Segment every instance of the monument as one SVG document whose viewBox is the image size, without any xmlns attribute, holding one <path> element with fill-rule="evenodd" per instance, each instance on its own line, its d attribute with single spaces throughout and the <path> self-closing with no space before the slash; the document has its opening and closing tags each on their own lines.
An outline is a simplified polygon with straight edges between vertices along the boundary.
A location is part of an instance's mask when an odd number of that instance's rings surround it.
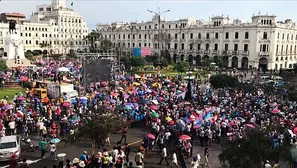
<svg viewBox="0 0 297 168">
<path fill-rule="evenodd" d="M 32 66 L 30 60 L 26 59 L 24 53 L 24 49 L 20 35 L 20 34 L 17 33 L 16 28 L 16 24 L 14 21 L 10 21 L 9 24 L 9 31 L 6 35 L 4 41 L 5 41 L 4 48 L 4 55 L 1 59 L 1 61 L 5 62 L 8 67 L 31 66 Z"/>
</svg>

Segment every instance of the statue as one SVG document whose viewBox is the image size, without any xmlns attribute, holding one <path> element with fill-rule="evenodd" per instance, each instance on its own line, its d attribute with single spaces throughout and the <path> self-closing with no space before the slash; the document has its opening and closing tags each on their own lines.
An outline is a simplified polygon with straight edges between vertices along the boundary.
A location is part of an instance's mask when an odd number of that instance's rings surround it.
<svg viewBox="0 0 297 168">
<path fill-rule="evenodd" d="M 11 33 L 11 34 L 16 31 L 16 22 L 12 20 L 10 20 L 9 23 L 9 33 Z"/>
</svg>

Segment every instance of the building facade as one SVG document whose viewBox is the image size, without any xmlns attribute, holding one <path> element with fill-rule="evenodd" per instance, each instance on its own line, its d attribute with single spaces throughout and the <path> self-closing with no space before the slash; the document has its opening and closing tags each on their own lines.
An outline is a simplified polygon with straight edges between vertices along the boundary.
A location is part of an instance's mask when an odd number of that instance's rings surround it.
<svg viewBox="0 0 297 168">
<path fill-rule="evenodd" d="M 36 50 L 47 51 L 53 54 L 66 54 L 72 51 L 77 52 L 87 50 L 87 43 L 85 38 L 88 34 L 88 29 L 86 24 L 83 20 L 83 17 L 72 9 L 66 7 L 66 0 L 52 0 L 51 5 L 40 5 L 36 7 L 36 11 L 30 16 L 30 20 L 20 23 L 16 25 L 17 32 L 20 33 L 25 51 L 32 50 L 30 51 Z M 5 37 L 9 30 L 9 23 L 3 21 L 0 25 L 0 47 L 2 49 Z M 46 45 L 40 45 L 42 44 L 48 44 Z"/>
<path fill-rule="evenodd" d="M 283 21 L 276 21 L 276 16 L 272 15 L 258 13 L 257 15 L 253 15 L 250 22 L 243 23 L 240 19 L 236 19 L 231 22 L 227 16 L 214 16 L 207 21 L 192 19 L 190 18 L 173 21 L 167 21 L 161 18 L 157 15 L 153 16 L 152 21 L 137 23 L 135 22 L 129 23 L 98 24 L 98 31 L 102 33 L 103 37 L 112 41 L 115 46 L 119 46 L 128 50 L 135 47 L 148 47 L 152 49 L 152 52 L 158 52 L 159 46 L 162 50 L 166 50 L 168 55 L 175 61 L 183 61 L 187 60 L 194 65 L 201 65 L 204 60 L 218 60 L 226 66 L 237 68 L 256 68 L 269 69 L 292 68 L 297 59 L 297 53 L 296 49 L 297 41 L 297 29 L 296 24 L 289 19 Z"/>
</svg>

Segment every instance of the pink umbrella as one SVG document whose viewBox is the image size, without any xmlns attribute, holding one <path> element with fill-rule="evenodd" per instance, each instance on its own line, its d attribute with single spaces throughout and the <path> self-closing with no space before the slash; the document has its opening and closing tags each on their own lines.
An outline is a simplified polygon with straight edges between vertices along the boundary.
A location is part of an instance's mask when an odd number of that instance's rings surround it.
<svg viewBox="0 0 297 168">
<path fill-rule="evenodd" d="M 149 107 L 153 110 L 158 110 L 158 107 L 155 105 L 153 105 Z"/>
<path fill-rule="evenodd" d="M 65 107 L 69 107 L 71 104 L 68 102 L 64 102 L 63 105 Z"/>
<path fill-rule="evenodd" d="M 251 124 L 246 124 L 244 125 L 250 128 L 255 128 L 255 126 Z"/>
<path fill-rule="evenodd" d="M 271 111 L 273 112 L 271 113 L 276 114 L 280 113 L 280 110 L 276 108 Z"/>
<path fill-rule="evenodd" d="M 147 134 L 146 137 L 150 139 L 155 139 L 155 136 L 152 134 Z"/>
<path fill-rule="evenodd" d="M 21 96 L 23 97 L 19 97 L 18 100 L 22 101 L 25 100 L 25 97 Z"/>
</svg>

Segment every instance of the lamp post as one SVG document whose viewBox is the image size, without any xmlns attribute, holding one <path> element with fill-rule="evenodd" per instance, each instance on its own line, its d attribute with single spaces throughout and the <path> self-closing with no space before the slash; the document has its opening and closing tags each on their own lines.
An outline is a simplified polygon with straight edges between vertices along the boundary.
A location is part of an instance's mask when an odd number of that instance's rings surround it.
<svg viewBox="0 0 297 168">
<path fill-rule="evenodd" d="M 160 9 L 160 7 L 157 12 L 149 10 L 146 10 L 149 12 L 157 15 L 158 17 L 158 53 L 159 53 L 158 58 L 158 62 L 159 66 L 161 63 L 160 60 L 161 62 L 160 58 L 161 54 L 161 45 L 160 47 L 161 41 L 161 29 L 160 25 L 161 21 L 161 14 L 165 13 L 170 12 L 170 10 L 166 10 L 161 12 Z"/>
</svg>

